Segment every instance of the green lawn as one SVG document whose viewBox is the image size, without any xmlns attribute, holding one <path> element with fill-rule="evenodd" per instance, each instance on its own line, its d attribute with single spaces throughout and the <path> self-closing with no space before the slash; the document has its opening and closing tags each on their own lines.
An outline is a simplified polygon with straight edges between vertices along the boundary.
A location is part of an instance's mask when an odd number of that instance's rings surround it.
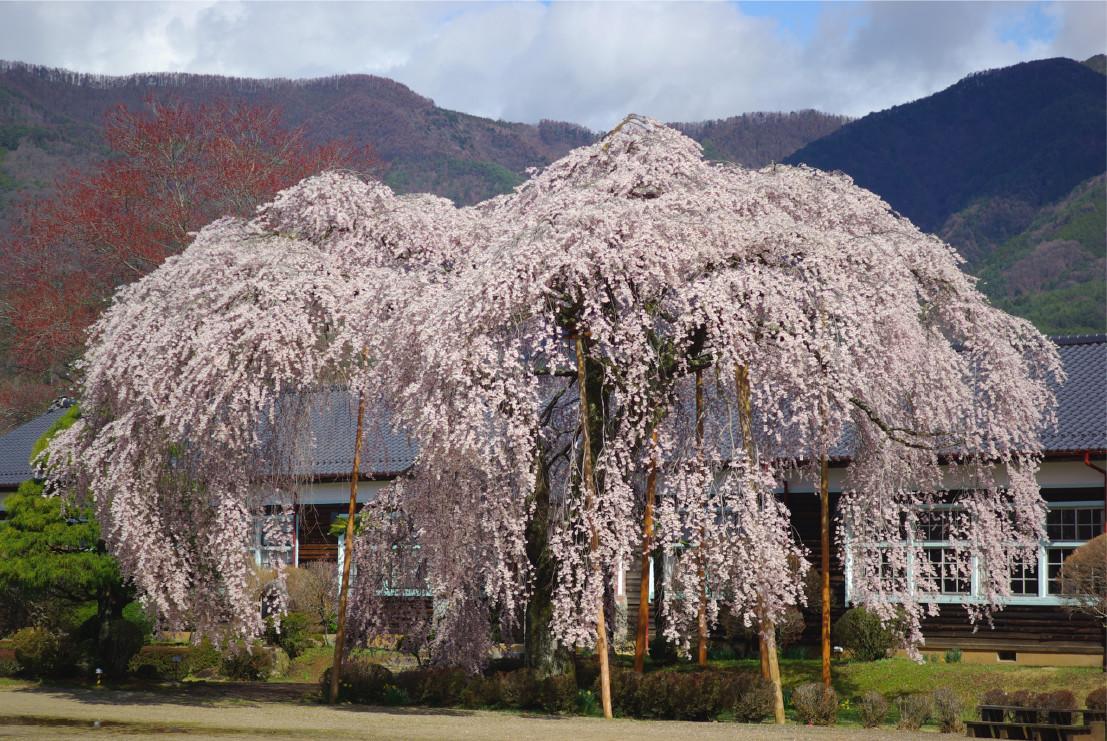
<svg viewBox="0 0 1107 741">
<path fill-rule="evenodd" d="M 1081 706 L 1088 692 L 1104 685 L 1106 675 L 1097 667 L 1034 667 L 991 664 L 941 663 L 916 663 L 904 658 L 891 658 L 872 662 L 835 662 L 832 667 L 832 682 L 843 704 L 840 721 L 849 722 L 857 718 L 853 707 L 857 698 L 867 691 L 876 691 L 886 696 L 892 705 L 893 720 L 896 715 L 894 698 L 911 693 L 932 691 L 944 687 L 954 690 L 965 704 L 965 719 L 973 717 L 981 696 L 989 689 L 997 688 L 1009 691 L 1024 689 L 1039 692 L 1066 689 L 1074 692 Z M 805 682 L 821 681 L 821 663 L 817 660 L 793 660 L 781 659 L 780 664 L 786 696 L 794 687 Z M 711 661 L 712 666 L 760 671 L 757 660 Z"/>
</svg>

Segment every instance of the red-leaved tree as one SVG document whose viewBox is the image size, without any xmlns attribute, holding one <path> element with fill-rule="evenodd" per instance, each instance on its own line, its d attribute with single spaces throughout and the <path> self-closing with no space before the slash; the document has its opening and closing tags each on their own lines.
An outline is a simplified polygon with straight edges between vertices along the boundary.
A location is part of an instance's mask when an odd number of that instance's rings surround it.
<svg viewBox="0 0 1107 741">
<path fill-rule="evenodd" d="M 324 169 L 346 168 L 365 171 L 374 164 L 373 152 L 340 142 L 310 143 L 303 128 L 285 129 L 278 109 L 221 101 L 203 104 L 149 98 L 144 109 L 115 108 L 105 119 L 104 138 L 112 155 L 88 171 L 68 171 L 60 180 L 51 199 L 26 201 L 18 205 L 14 226 L 0 253 L 0 290 L 8 368 L 22 376 L 11 383 L 0 382 L 0 414 L 10 417 L 35 411 L 48 396 L 59 393 L 69 380 L 69 363 L 80 354 L 86 332 L 117 287 L 142 277 L 188 244 L 190 233 L 224 215 L 248 216 L 281 189 Z"/>
</svg>

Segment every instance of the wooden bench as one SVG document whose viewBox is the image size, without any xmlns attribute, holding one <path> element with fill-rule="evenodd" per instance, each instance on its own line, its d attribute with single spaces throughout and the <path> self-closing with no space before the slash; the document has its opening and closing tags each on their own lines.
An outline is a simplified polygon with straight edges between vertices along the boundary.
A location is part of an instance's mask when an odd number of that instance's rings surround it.
<svg viewBox="0 0 1107 741">
<path fill-rule="evenodd" d="M 1099 729 L 1102 712 L 1088 709 L 1059 709 L 998 705 L 979 705 L 978 710 L 981 720 L 966 721 L 966 736 L 984 738 L 1021 739 L 1028 741 L 1067 741 L 1091 734 Z M 1081 715 L 1084 722 L 1080 725 L 1075 722 Z M 1097 728 L 1091 727 L 1094 722 Z"/>
<path fill-rule="evenodd" d="M 969 737 L 1007 739 L 1022 739 L 1032 741 L 1067 741 L 1092 733 L 1089 725 L 1065 725 L 1046 723 L 1023 723 L 1004 721 L 972 721 L 966 721 L 966 732 Z"/>
</svg>

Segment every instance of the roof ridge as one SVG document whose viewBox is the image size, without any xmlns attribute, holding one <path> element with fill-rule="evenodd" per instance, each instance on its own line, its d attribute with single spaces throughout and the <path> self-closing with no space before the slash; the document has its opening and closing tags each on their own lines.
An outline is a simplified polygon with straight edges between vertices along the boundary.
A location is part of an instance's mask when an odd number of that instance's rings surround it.
<svg viewBox="0 0 1107 741">
<path fill-rule="evenodd" d="M 1058 346 L 1062 346 L 1088 344 L 1096 344 L 1107 343 L 1107 334 L 1103 333 L 1096 333 L 1094 334 L 1054 335 L 1047 335 L 1048 339 Z"/>
</svg>

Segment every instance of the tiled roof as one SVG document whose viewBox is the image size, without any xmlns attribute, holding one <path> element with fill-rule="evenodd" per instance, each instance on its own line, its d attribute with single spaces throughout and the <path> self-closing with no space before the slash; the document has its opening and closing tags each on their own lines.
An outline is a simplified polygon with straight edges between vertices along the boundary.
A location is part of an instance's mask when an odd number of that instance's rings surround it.
<svg viewBox="0 0 1107 741">
<path fill-rule="evenodd" d="M 1063 453 L 1107 450 L 1107 335 L 1082 335 L 1051 338 L 1056 342 L 1068 379 L 1056 391 L 1058 402 L 1058 427 L 1042 435 L 1045 453 Z M 304 475 L 319 477 L 347 477 L 352 468 L 353 442 L 356 426 L 356 398 L 343 389 L 317 393 L 312 401 L 311 422 L 313 445 L 309 459 L 313 462 Z M 367 477 L 392 477 L 408 469 L 415 460 L 417 448 L 409 439 L 389 429 L 387 411 L 371 407 L 366 414 L 360 471 Z M 0 488 L 13 488 L 32 475 L 28 459 L 34 442 L 64 412 L 64 408 L 54 410 L 0 437 Z"/>
<path fill-rule="evenodd" d="M 1043 446 L 1046 452 L 1095 451 L 1107 450 L 1107 334 L 1051 337 L 1057 345 L 1067 376 L 1066 382 L 1055 390 L 1058 402 L 1058 424 L 1056 428 L 1043 434 Z"/>
<path fill-rule="evenodd" d="M 66 403 L 14 429 L 0 437 L 0 490 L 17 488 L 19 484 L 31 478 L 33 474 L 29 460 L 34 445 L 56 420 L 63 416 L 68 406 Z"/>
<path fill-rule="evenodd" d="M 343 389 L 316 393 L 312 399 L 311 422 L 313 446 L 309 460 L 313 462 L 312 470 L 302 473 L 319 477 L 348 476 L 352 470 L 353 453 L 356 425 L 357 397 Z M 363 426 L 364 430 L 360 464 L 362 475 L 369 477 L 388 477 L 398 475 L 412 466 L 416 456 L 416 446 L 406 437 L 390 430 L 388 413 L 384 409 L 371 407 L 366 410 Z"/>
</svg>

